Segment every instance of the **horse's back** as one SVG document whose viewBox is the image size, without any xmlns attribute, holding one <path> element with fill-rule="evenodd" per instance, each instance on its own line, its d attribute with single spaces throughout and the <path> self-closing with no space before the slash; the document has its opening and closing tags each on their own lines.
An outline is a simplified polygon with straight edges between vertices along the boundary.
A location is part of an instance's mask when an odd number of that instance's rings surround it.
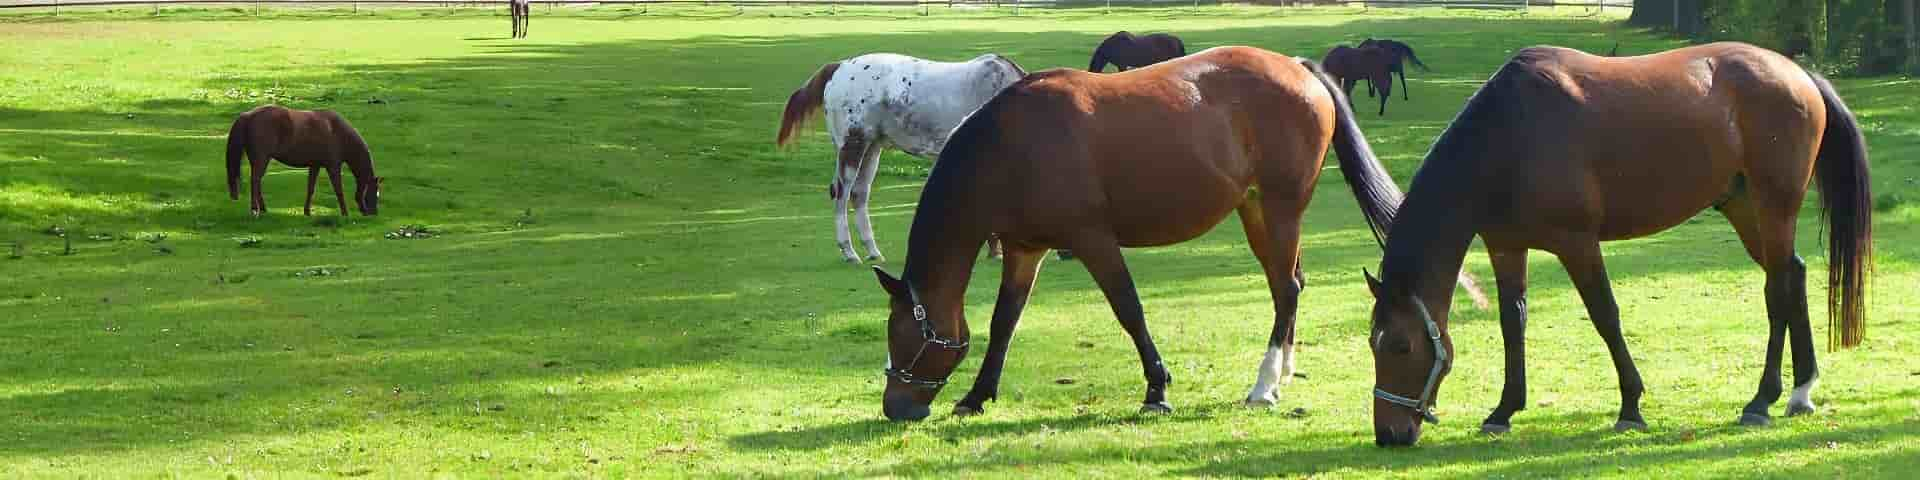
<svg viewBox="0 0 1920 480">
<path fill-rule="evenodd" d="M 1018 67 L 994 54 L 981 55 L 963 62 L 940 62 L 895 54 L 879 53 L 855 57 L 842 63 L 824 93 L 829 123 L 837 142 L 844 140 L 843 136 L 856 131 L 883 136 L 896 146 L 914 155 L 929 158 L 938 154 L 948 134 L 968 114 L 988 100 L 1003 87 L 1019 79 Z M 1007 62 L 1007 68 L 998 68 L 996 62 Z"/>
</svg>

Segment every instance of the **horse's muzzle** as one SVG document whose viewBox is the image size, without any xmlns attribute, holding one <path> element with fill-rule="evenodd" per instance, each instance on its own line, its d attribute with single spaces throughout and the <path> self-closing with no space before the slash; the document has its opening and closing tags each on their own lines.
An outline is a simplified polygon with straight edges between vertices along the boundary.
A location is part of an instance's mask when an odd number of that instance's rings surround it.
<svg viewBox="0 0 1920 480">
<path fill-rule="evenodd" d="M 1421 429 L 1417 422 L 1405 427 L 1375 427 L 1376 447 L 1409 447 L 1416 444 L 1421 434 Z"/>
<path fill-rule="evenodd" d="M 918 421 L 924 419 L 930 415 L 930 409 L 928 405 L 916 403 L 911 395 L 890 395 L 883 400 L 883 410 L 886 417 L 892 421 Z"/>
</svg>

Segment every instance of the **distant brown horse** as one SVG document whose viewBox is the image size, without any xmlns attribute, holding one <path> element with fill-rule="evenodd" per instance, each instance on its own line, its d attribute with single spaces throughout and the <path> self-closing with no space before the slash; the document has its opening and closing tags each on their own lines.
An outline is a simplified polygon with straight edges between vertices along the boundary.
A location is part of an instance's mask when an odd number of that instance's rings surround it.
<svg viewBox="0 0 1920 480">
<path fill-rule="evenodd" d="M 376 176 L 368 147 L 358 133 L 338 114 L 329 110 L 306 111 L 266 105 L 241 114 L 233 123 L 227 141 L 227 176 L 231 199 L 238 200 L 241 159 L 243 152 L 251 164 L 251 212 L 258 217 L 266 208 L 261 190 L 262 179 L 270 165 L 269 159 L 276 159 L 287 166 L 308 168 L 308 176 L 305 214 L 310 215 L 317 176 L 324 168 L 335 191 L 341 215 L 347 215 L 340 177 L 342 163 L 351 168 L 355 182 L 355 203 L 363 215 L 377 215 L 381 178 Z"/>
<path fill-rule="evenodd" d="M 1157 63 L 1186 55 L 1185 43 L 1176 36 L 1165 33 L 1158 33 L 1141 36 L 1136 36 L 1126 31 L 1120 31 L 1109 36 L 1096 48 L 1090 60 L 1088 72 L 1100 72 L 1111 62 L 1120 72 Z"/>
<path fill-rule="evenodd" d="M 1330 146 L 1372 232 L 1380 236 L 1393 221 L 1399 191 L 1372 153 L 1339 92 L 1310 62 L 1248 47 L 1222 47 L 1128 72 L 1105 75 L 1062 69 L 1034 73 L 1005 89 L 955 129 L 924 187 L 911 226 L 904 274 L 900 279 L 874 268 L 890 302 L 884 415 L 893 420 L 917 420 L 928 416 L 928 406 L 967 351 L 970 330 L 961 308 L 980 246 L 997 233 L 1004 247 L 1003 273 L 985 362 L 971 391 L 954 408 L 959 416 L 983 412 L 983 402 L 995 398 L 1008 345 L 1047 248 L 1071 248 L 1093 276 L 1140 355 L 1147 383 L 1143 412 L 1168 412 L 1164 396 L 1170 377 L 1153 342 L 1121 248 L 1167 245 L 1195 239 L 1237 210 L 1254 255 L 1264 271 L 1274 302 L 1274 323 L 1255 383 L 1245 402 L 1257 405 L 1274 403 L 1276 386 L 1291 377 L 1296 302 L 1305 280 L 1299 268 L 1301 221 Z"/>
<path fill-rule="evenodd" d="M 530 0 L 509 0 L 510 14 L 512 18 L 513 27 L 512 38 L 525 38 L 530 24 Z"/>
<path fill-rule="evenodd" d="M 1764 269 L 1769 338 L 1758 392 L 1742 411 L 1742 424 L 1769 424 L 1768 409 L 1782 393 L 1780 377 L 1783 344 L 1791 331 L 1795 385 L 1786 410 L 1789 416 L 1814 410 L 1810 395 L 1818 375 L 1807 301 L 1805 264 L 1794 251 L 1797 219 L 1811 179 L 1818 182 L 1827 219 L 1830 335 L 1842 346 L 1856 345 L 1863 336 L 1872 211 L 1866 144 L 1854 117 L 1827 81 L 1778 54 L 1746 44 L 1716 43 L 1638 57 L 1599 57 L 1564 48 L 1524 48 L 1486 82 L 1435 143 L 1415 178 L 1386 245 L 1379 278 L 1366 277 L 1376 299 L 1370 344 L 1376 364 L 1375 443 L 1385 446 L 1414 444 L 1454 355 L 1448 328 L 1450 281 L 1477 234 L 1485 243 L 1497 280 L 1507 373 L 1500 403 L 1483 423 L 1485 432 L 1507 432 L 1512 414 L 1527 407 L 1524 346 L 1526 280 L 1529 249 L 1554 253 L 1567 271 L 1609 353 L 1619 381 L 1621 406 L 1615 429 L 1646 429 L 1639 405 L 1644 386 L 1624 338 L 1600 242 L 1647 236 L 1688 221 L 1704 208 L 1716 208 L 1729 220 L 1752 260 Z"/>
<path fill-rule="evenodd" d="M 1341 45 L 1329 50 L 1323 58 L 1323 63 L 1327 72 L 1339 81 L 1343 93 L 1347 95 L 1350 102 L 1352 90 L 1358 81 L 1367 81 L 1371 90 L 1376 89 L 1380 92 L 1380 102 L 1378 114 L 1384 116 L 1385 106 L 1392 90 L 1392 66 L 1398 62 L 1399 54 L 1378 46 L 1352 47 Z"/>
<path fill-rule="evenodd" d="M 1418 58 L 1411 46 L 1405 43 L 1389 39 L 1379 39 L 1367 38 L 1358 44 L 1359 48 L 1374 47 L 1380 47 L 1396 55 L 1389 69 L 1390 73 L 1398 74 L 1403 100 L 1410 100 L 1410 89 L 1407 88 L 1404 63 L 1409 61 L 1424 71 L 1429 71 L 1428 66 Z M 1373 88 L 1369 84 L 1369 96 L 1372 96 Z"/>
</svg>

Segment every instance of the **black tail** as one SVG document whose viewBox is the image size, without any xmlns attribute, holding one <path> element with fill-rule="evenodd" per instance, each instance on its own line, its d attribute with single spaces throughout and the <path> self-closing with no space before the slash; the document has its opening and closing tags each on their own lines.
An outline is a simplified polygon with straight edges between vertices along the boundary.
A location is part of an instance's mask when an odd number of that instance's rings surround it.
<svg viewBox="0 0 1920 480">
<path fill-rule="evenodd" d="M 1430 71 L 1427 65 L 1422 62 L 1417 56 L 1414 51 L 1410 46 L 1403 43 L 1395 42 L 1395 47 L 1399 50 L 1415 65 L 1423 71 Z"/>
<path fill-rule="evenodd" d="M 1342 92 L 1316 63 L 1301 58 L 1299 62 L 1312 72 L 1335 100 L 1336 115 L 1333 145 L 1342 175 L 1351 188 L 1378 243 L 1382 245 L 1393 221 L 1403 195 L 1374 154 L 1357 124 Z"/>
<path fill-rule="evenodd" d="M 1820 92 L 1827 110 L 1827 121 L 1815 166 L 1823 209 L 1828 222 L 1829 242 L 1829 291 L 1830 349 L 1835 343 L 1842 348 L 1856 346 L 1863 340 L 1866 314 L 1865 294 L 1871 266 L 1872 230 L 1871 220 L 1872 204 L 1867 146 L 1855 118 L 1827 80 L 1809 71 Z"/>
<path fill-rule="evenodd" d="M 1318 64 L 1303 58 L 1297 60 L 1310 71 L 1329 93 L 1334 101 L 1336 112 L 1333 146 L 1343 176 L 1356 198 L 1378 244 L 1383 246 L 1404 196 L 1373 152 L 1360 129 L 1344 94 Z M 1487 304 L 1486 295 L 1463 269 L 1458 276 L 1458 281 L 1478 307 L 1484 308 Z"/>
<path fill-rule="evenodd" d="M 247 121 L 249 116 L 243 113 L 231 126 L 227 142 L 226 154 L 227 180 L 231 199 L 239 200 L 239 180 L 241 173 L 241 159 L 246 145 L 248 133 Z"/>
</svg>

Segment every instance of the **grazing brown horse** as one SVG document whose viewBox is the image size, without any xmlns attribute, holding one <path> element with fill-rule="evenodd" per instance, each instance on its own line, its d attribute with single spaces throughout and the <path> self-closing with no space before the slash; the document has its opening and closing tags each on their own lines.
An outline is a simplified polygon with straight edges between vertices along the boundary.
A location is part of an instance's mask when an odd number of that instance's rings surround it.
<svg viewBox="0 0 1920 480">
<path fill-rule="evenodd" d="M 1554 47 L 1524 48 L 1487 81 L 1431 149 L 1414 180 L 1386 245 L 1379 278 L 1366 277 L 1376 299 L 1370 344 L 1376 363 L 1375 442 L 1383 446 L 1415 443 L 1453 358 L 1448 318 L 1451 273 L 1459 269 L 1475 234 L 1483 239 L 1497 277 L 1506 370 L 1502 399 L 1482 425 L 1485 432 L 1507 432 L 1512 414 L 1527 407 L 1523 338 L 1528 250 L 1552 252 L 1565 267 L 1612 359 L 1622 399 L 1616 429 L 1646 429 L 1638 402 L 1643 392 L 1642 379 L 1627 349 L 1601 251 L 1601 242 L 1651 235 L 1684 222 L 1709 206 L 1725 214 L 1752 259 L 1764 269 L 1769 341 L 1757 395 L 1743 408 L 1742 424 L 1769 424 L 1768 409 L 1781 395 L 1781 354 L 1786 335 L 1791 332 L 1795 386 L 1786 411 L 1789 416 L 1814 410 L 1810 395 L 1818 375 L 1807 304 L 1805 264 L 1794 251 L 1796 222 L 1809 182 L 1817 178 L 1830 236 L 1828 275 L 1830 333 L 1844 346 L 1856 345 L 1863 336 L 1864 297 L 1871 244 L 1869 175 L 1865 143 L 1855 119 L 1827 81 L 1778 54 L 1746 44 L 1716 43 L 1638 57 L 1607 58 Z"/>
<path fill-rule="evenodd" d="M 509 0 L 510 14 L 512 18 L 512 28 L 513 26 L 512 38 L 525 38 L 530 24 L 530 0 Z"/>
<path fill-rule="evenodd" d="M 1157 63 L 1187 55 L 1184 42 L 1176 36 L 1165 33 L 1158 33 L 1141 36 L 1136 36 L 1126 31 L 1119 31 L 1104 39 L 1094 52 L 1090 60 L 1088 72 L 1100 72 L 1111 62 L 1120 72 Z"/>
<path fill-rule="evenodd" d="M 287 166 L 308 168 L 308 176 L 305 214 L 310 216 L 315 185 L 320 171 L 325 170 L 336 194 L 341 215 L 348 215 L 339 174 L 343 163 L 352 170 L 356 186 L 355 203 L 363 215 L 377 215 L 381 178 L 376 176 L 368 147 L 358 133 L 337 113 L 328 110 L 306 111 L 267 104 L 242 114 L 233 122 L 227 141 L 227 175 L 231 199 L 238 200 L 241 159 L 243 152 L 251 166 L 251 211 L 257 217 L 266 210 L 261 190 L 262 180 L 270 164 L 268 159 L 276 159 Z"/>
<path fill-rule="evenodd" d="M 1410 100 L 1409 88 L 1407 88 L 1404 63 L 1408 60 L 1425 72 L 1431 70 L 1417 56 L 1411 46 L 1405 43 L 1389 39 L 1380 39 L 1366 38 L 1357 45 L 1362 48 L 1369 47 L 1379 47 L 1394 53 L 1395 57 L 1389 69 L 1391 73 L 1398 75 L 1403 96 L 1403 100 Z M 1373 90 L 1370 83 L 1369 88 L 1369 96 L 1372 96 Z"/>
<path fill-rule="evenodd" d="M 1343 94 L 1350 96 L 1357 81 L 1369 81 L 1370 89 L 1377 88 L 1381 94 L 1378 115 L 1384 115 L 1385 107 L 1392 90 L 1392 80 L 1391 67 L 1399 58 L 1397 54 L 1384 48 L 1373 46 L 1355 48 L 1342 45 L 1329 50 L 1323 58 L 1324 70 L 1339 81 Z"/>
<path fill-rule="evenodd" d="M 884 415 L 893 420 L 917 420 L 928 416 L 928 406 L 968 350 L 969 328 L 963 314 L 964 295 L 981 245 L 997 233 L 1004 247 L 1003 272 L 986 359 L 971 391 L 955 407 L 955 415 L 980 414 L 985 401 L 995 398 L 1008 345 L 1048 248 L 1071 248 L 1093 276 L 1140 355 L 1148 386 L 1143 411 L 1168 412 L 1163 392 L 1171 379 L 1151 338 L 1121 248 L 1168 245 L 1199 237 L 1236 210 L 1268 282 L 1276 311 L 1266 353 L 1247 403 L 1272 404 L 1276 386 L 1291 377 L 1296 302 L 1305 280 L 1299 269 L 1300 223 L 1330 145 L 1376 237 L 1389 228 L 1400 193 L 1372 153 L 1336 88 L 1310 62 L 1248 47 L 1221 47 L 1129 72 L 1105 75 L 1062 69 L 1034 73 L 1006 88 L 954 130 L 924 189 L 911 225 L 904 275 L 898 279 L 875 267 L 876 275 L 890 300 Z"/>
</svg>

